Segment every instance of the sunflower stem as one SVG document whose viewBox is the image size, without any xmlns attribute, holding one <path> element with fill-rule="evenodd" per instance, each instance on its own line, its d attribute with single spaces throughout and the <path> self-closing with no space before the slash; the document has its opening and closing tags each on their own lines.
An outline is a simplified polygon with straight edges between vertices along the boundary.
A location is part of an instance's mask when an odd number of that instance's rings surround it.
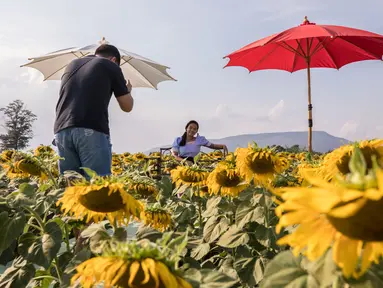
<svg viewBox="0 0 383 288">
<path fill-rule="evenodd" d="M 42 232 L 44 232 L 44 230 L 39 226 L 35 225 L 31 223 L 28 223 L 27 226 L 34 228 Z"/>
<path fill-rule="evenodd" d="M 61 281 L 57 278 L 49 275 L 46 275 L 42 276 L 34 277 L 33 280 L 37 280 L 36 281 L 44 279 L 49 279 L 53 280 L 57 282 L 59 282 Z"/>
<path fill-rule="evenodd" d="M 69 235 L 67 224 L 65 222 L 64 229 L 65 237 L 65 241 L 68 253 L 70 250 Z"/>
<path fill-rule="evenodd" d="M 265 206 L 264 204 L 265 214 L 265 227 L 268 228 L 269 228 L 269 211 L 266 201 L 266 190 L 264 189 L 262 189 L 263 196 L 265 200 Z"/>
<path fill-rule="evenodd" d="M 199 233 L 201 236 L 203 232 L 202 227 L 202 198 L 200 194 L 200 188 L 198 185 L 197 188 L 199 199 L 198 203 L 199 213 Z"/>
<path fill-rule="evenodd" d="M 59 258 L 55 257 L 55 266 L 54 264 L 58 277 L 58 279 L 61 285 L 63 283 L 62 278 L 62 272 L 58 265 L 58 259 Z"/>
<path fill-rule="evenodd" d="M 52 181 L 55 188 L 56 189 L 58 189 L 59 188 L 54 176 L 53 175 L 50 170 L 50 168 L 49 170 L 43 161 L 41 161 L 37 156 L 36 158 L 37 160 L 43 169 L 44 170 L 47 172 L 49 177 Z"/>
<path fill-rule="evenodd" d="M 40 216 L 35 212 L 37 211 L 35 211 L 29 207 L 27 206 L 23 206 L 23 208 L 32 214 L 38 223 L 42 230 L 43 232 L 44 230 L 44 223 Z"/>
</svg>

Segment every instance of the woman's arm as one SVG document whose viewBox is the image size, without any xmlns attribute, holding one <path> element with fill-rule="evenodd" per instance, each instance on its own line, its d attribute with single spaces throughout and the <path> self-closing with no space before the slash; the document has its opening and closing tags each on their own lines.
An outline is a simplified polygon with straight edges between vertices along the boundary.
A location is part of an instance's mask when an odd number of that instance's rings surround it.
<svg viewBox="0 0 383 288">
<path fill-rule="evenodd" d="M 226 145 L 224 144 L 217 144 L 211 143 L 211 145 L 209 147 L 212 149 L 222 149 L 224 150 L 224 154 L 227 155 L 228 153 L 228 149 Z"/>
<path fill-rule="evenodd" d="M 172 147 L 171 152 L 173 156 L 174 156 L 176 160 L 180 161 L 185 160 L 179 156 L 179 148 L 180 150 L 179 141 L 181 140 L 178 136 L 174 141 L 172 145 Z"/>
<path fill-rule="evenodd" d="M 224 150 L 224 154 L 226 155 L 228 154 L 228 150 L 226 145 L 222 144 L 216 144 L 212 143 L 209 141 L 203 136 L 199 136 L 199 141 L 200 145 L 211 149 L 222 149 Z"/>
<path fill-rule="evenodd" d="M 173 156 L 174 156 L 176 160 L 181 161 L 185 160 L 184 159 L 180 157 L 179 156 L 178 152 L 173 149 L 171 151 Z"/>
</svg>

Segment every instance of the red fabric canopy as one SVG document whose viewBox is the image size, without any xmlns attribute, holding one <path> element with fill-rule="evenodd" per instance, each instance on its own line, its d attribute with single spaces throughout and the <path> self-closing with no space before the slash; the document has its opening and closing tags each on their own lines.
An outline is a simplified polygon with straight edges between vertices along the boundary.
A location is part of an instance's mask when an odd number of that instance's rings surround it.
<svg viewBox="0 0 383 288">
<path fill-rule="evenodd" d="M 347 64 L 359 61 L 368 60 L 382 60 L 383 50 L 383 36 L 381 35 L 362 30 L 340 26 L 328 25 L 318 25 L 311 23 L 305 18 L 304 24 L 267 37 L 252 43 L 226 56 L 230 59 L 226 66 L 242 66 L 251 71 L 270 69 L 286 70 L 292 72 L 307 68 L 307 62 L 309 59 L 311 68 L 331 68 L 338 69 Z"/>
<path fill-rule="evenodd" d="M 308 83 L 308 125 L 309 129 L 308 138 L 308 150 L 312 153 L 312 132 L 313 122 L 312 117 L 311 90 L 311 81 L 310 68 L 329 68 L 338 69 L 350 63 L 367 60 L 382 60 L 383 50 L 383 36 L 378 34 L 362 30 L 340 26 L 328 25 L 317 25 L 308 21 L 306 16 L 304 21 L 301 25 L 267 37 L 252 43 L 228 55 L 229 61 L 225 67 L 232 66 L 241 66 L 247 68 L 250 72 L 259 70 L 274 69 L 292 72 L 304 69 L 307 69 Z"/>
</svg>

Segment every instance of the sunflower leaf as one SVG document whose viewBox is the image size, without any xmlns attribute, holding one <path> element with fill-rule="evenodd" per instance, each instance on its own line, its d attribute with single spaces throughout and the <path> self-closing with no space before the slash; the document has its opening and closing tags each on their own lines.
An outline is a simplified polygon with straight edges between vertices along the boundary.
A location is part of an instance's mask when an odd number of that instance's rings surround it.
<svg viewBox="0 0 383 288">
<path fill-rule="evenodd" d="M 200 283 L 202 279 L 202 275 L 199 269 L 195 268 L 190 268 L 183 275 L 185 279 L 186 280 L 191 284 L 193 288 L 198 288 L 200 287 Z"/>
<path fill-rule="evenodd" d="M 338 271 L 337 266 L 333 260 L 332 251 L 332 249 L 330 249 L 316 261 L 309 264 L 308 269 L 309 273 L 315 277 L 316 279 L 320 280 L 321 284 L 323 287 L 327 287 L 331 285 L 331 283 L 333 283 L 337 277 Z"/>
<path fill-rule="evenodd" d="M 23 183 L 19 185 L 19 192 L 25 195 L 25 196 L 32 197 L 35 195 L 36 187 L 36 185 L 32 185 L 28 183 Z"/>
<path fill-rule="evenodd" d="M 214 228 L 217 224 L 218 220 L 218 217 L 216 216 L 211 216 L 207 221 L 204 226 L 203 230 L 203 234 L 204 240 L 209 243 L 210 243 L 210 238 Z"/>
<path fill-rule="evenodd" d="M 159 182 L 158 185 L 161 191 L 161 195 L 162 195 L 167 198 L 171 196 L 172 194 L 173 188 L 173 184 L 169 176 L 163 176 Z"/>
<path fill-rule="evenodd" d="M 32 278 L 35 274 L 35 269 L 34 265 L 21 257 L 17 257 L 13 262 L 11 267 L 7 268 L 0 276 L 0 287 L 5 287 L 9 288 L 16 287 L 26 287 Z"/>
<path fill-rule="evenodd" d="M 20 236 L 19 240 L 18 249 L 19 254 L 23 256 L 29 262 L 36 264 L 45 268 L 46 269 L 48 269 L 49 265 L 49 264 L 44 254 L 42 247 L 41 237 L 39 237 L 30 232 L 29 232 Z"/>
<path fill-rule="evenodd" d="M 49 221 L 45 226 L 45 232 L 43 236 L 42 237 L 42 246 L 43 252 L 49 263 L 55 258 L 59 250 L 60 250 L 62 238 L 62 232 L 58 224 L 52 221 Z"/>
<path fill-rule="evenodd" d="M 220 197 L 213 197 L 209 199 L 208 198 L 206 205 L 206 209 L 202 214 L 203 217 L 210 217 L 218 214 L 218 206 L 221 201 L 222 198 Z"/>
<path fill-rule="evenodd" d="M 265 220 L 265 217 L 264 208 L 260 206 L 256 206 L 256 207 L 252 206 L 247 203 L 241 203 L 238 207 L 236 213 L 236 223 L 239 228 L 243 228 L 247 223 L 252 222 L 256 222 L 260 224 L 264 224 Z"/>
<path fill-rule="evenodd" d="M 217 245 L 222 247 L 229 248 L 234 248 L 238 246 L 246 244 L 249 240 L 249 236 L 247 233 L 243 232 L 240 228 L 235 225 L 234 225 L 230 227 L 228 231 L 227 231 L 222 235 L 217 243 Z"/>
<path fill-rule="evenodd" d="M 366 174 L 367 168 L 366 160 L 360 148 L 355 145 L 354 150 L 352 154 L 351 158 L 348 165 L 351 172 L 352 173 L 357 173 L 364 176 Z M 368 159 L 369 161 L 372 159 Z"/>
<path fill-rule="evenodd" d="M 95 235 L 100 231 L 106 232 L 107 234 L 107 230 L 105 228 L 105 222 L 101 222 L 99 223 L 93 223 L 87 227 L 84 231 L 81 232 L 81 237 L 86 239 L 91 237 Z"/>
<path fill-rule="evenodd" d="M 89 246 L 92 253 L 99 254 L 101 253 L 105 244 L 105 241 L 111 239 L 111 236 L 105 231 L 100 230 L 95 234 L 89 238 Z"/>
<path fill-rule="evenodd" d="M 220 220 L 220 222 L 214 227 L 212 232 L 210 236 L 209 243 L 213 242 L 219 238 L 222 234 L 224 232 L 229 228 L 229 220 L 226 218 L 222 217 Z"/>
<path fill-rule="evenodd" d="M 181 255 L 182 253 L 186 247 L 188 242 L 188 238 L 187 233 L 182 233 L 181 235 L 171 240 L 167 245 L 167 247 L 173 250 L 177 255 Z"/>
<path fill-rule="evenodd" d="M 307 271 L 303 269 L 301 263 L 304 257 L 300 256 L 295 258 L 291 251 L 289 250 L 280 253 L 276 256 L 268 264 L 265 269 L 264 278 L 261 283 L 260 287 L 291 288 L 299 287 L 306 288 L 306 287 L 319 288 L 319 284 L 313 276 L 309 275 Z"/>
<path fill-rule="evenodd" d="M 228 288 L 233 287 L 234 284 L 238 282 L 238 281 L 219 271 L 207 269 L 204 269 L 200 270 L 202 277 L 200 284 L 200 288 Z"/>
<path fill-rule="evenodd" d="M 26 223 L 26 218 L 24 212 L 18 212 L 10 217 L 6 211 L 0 212 L 0 235 L 2 235 L 0 238 L 0 254 L 10 246 L 12 242 L 22 234 Z"/>
<path fill-rule="evenodd" d="M 234 261 L 233 257 L 231 255 L 227 255 L 226 260 L 225 258 L 219 268 L 219 271 L 227 275 L 233 279 L 239 279 L 237 271 L 233 268 Z"/>
<path fill-rule="evenodd" d="M 199 245 L 191 251 L 191 257 L 192 257 L 197 260 L 200 260 L 209 253 L 210 249 L 210 247 L 209 243 L 202 243 Z"/>
<path fill-rule="evenodd" d="M 95 178 L 97 175 L 97 173 L 93 170 L 89 168 L 85 167 L 79 167 L 91 178 Z"/>
</svg>

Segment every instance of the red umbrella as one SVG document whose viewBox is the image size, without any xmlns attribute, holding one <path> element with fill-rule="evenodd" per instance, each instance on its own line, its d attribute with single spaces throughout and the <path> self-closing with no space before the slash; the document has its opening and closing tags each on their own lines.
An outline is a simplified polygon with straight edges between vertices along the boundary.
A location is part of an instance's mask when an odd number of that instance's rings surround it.
<svg viewBox="0 0 383 288">
<path fill-rule="evenodd" d="M 310 74 L 310 68 L 329 68 L 338 69 L 350 63 L 366 60 L 382 60 L 383 50 L 383 36 L 381 35 L 362 30 L 340 26 L 328 25 L 317 25 L 308 21 L 306 16 L 304 21 L 301 25 L 267 37 L 252 43 L 224 57 L 231 59 L 226 66 L 242 66 L 246 68 L 251 72 L 253 71 L 270 69 L 285 70 L 291 72 L 307 69 L 308 83 L 308 125 L 309 129 L 308 140 L 308 146 L 309 152 L 312 152 L 312 128 L 313 124 L 312 117 L 311 91 Z"/>
</svg>

